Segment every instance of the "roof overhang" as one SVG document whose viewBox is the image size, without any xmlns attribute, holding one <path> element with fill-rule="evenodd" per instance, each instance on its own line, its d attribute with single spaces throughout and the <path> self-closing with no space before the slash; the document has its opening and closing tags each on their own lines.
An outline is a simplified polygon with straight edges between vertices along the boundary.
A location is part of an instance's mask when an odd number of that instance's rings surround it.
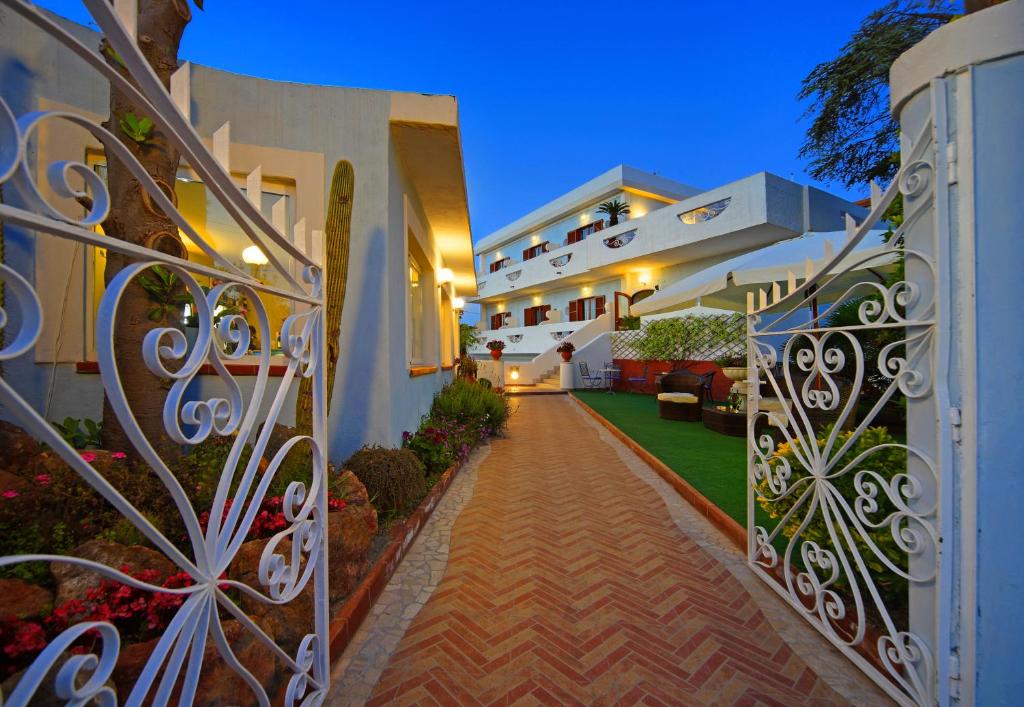
<svg viewBox="0 0 1024 707">
<path fill-rule="evenodd" d="M 393 141 L 407 177 L 418 196 L 444 266 L 453 270 L 456 292 L 461 296 L 477 295 L 477 289 L 457 102 L 453 96 L 394 93 L 391 102 L 390 124 Z"/>
</svg>

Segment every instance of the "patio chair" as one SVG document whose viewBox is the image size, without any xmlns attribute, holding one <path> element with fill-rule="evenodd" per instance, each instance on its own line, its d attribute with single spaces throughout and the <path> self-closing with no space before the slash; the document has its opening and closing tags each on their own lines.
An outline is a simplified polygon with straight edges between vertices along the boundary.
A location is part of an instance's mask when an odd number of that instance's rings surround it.
<svg viewBox="0 0 1024 707">
<path fill-rule="evenodd" d="M 626 379 L 627 383 L 631 385 L 635 384 L 644 385 L 647 383 L 648 372 L 649 362 L 644 362 L 642 375 L 637 377 L 638 376 L 628 377 Z"/>
<path fill-rule="evenodd" d="M 598 388 L 603 385 L 603 377 L 599 375 L 592 375 L 586 362 L 584 361 L 578 361 L 578 365 L 581 379 L 585 388 L 589 389 Z"/>
<path fill-rule="evenodd" d="M 711 402 L 715 402 L 712 392 L 712 386 L 716 371 L 711 371 L 700 376 L 699 376 L 703 393 L 703 401 Z"/>
</svg>

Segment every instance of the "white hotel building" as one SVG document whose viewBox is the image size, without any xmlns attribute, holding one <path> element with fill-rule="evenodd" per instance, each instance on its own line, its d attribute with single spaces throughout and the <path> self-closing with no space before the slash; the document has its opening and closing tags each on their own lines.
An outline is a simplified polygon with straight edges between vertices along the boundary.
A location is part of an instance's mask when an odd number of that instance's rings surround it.
<svg viewBox="0 0 1024 707">
<path fill-rule="evenodd" d="M 478 276 L 476 301 L 481 307 L 481 342 L 470 351 L 478 359 L 487 356 L 486 342 L 497 338 L 505 342 L 504 359 L 516 363 L 519 384 L 531 384 L 552 373 L 559 360 L 555 350 L 561 340 L 571 340 L 578 350 L 616 328 L 617 321 L 630 313 L 630 305 L 682 278 L 729 258 L 810 231 L 843 230 L 845 213 L 861 218 L 867 210 L 838 197 L 764 172 L 706 191 L 621 164 L 478 241 L 474 248 Z M 600 203 L 616 199 L 629 205 L 631 211 L 614 226 L 597 210 Z"/>
</svg>

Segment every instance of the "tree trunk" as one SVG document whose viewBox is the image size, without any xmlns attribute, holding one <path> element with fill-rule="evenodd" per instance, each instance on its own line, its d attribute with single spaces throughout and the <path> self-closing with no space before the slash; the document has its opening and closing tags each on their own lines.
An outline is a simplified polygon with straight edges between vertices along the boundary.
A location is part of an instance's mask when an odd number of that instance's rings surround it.
<svg viewBox="0 0 1024 707">
<path fill-rule="evenodd" d="M 162 412 L 165 397 L 163 382 L 147 370 L 142 358 L 142 342 L 149 330 L 167 323 L 151 321 L 148 316 L 154 304 L 136 280 L 127 287 L 119 308 L 114 330 L 114 348 L 121 384 L 133 413 L 143 433 L 157 449 L 166 453 L 174 449 L 164 430 Z M 104 225 L 105 235 L 135 244 L 151 244 L 160 236 L 165 252 L 179 245 L 176 225 L 154 205 L 150 208 L 143 202 L 142 187 L 126 167 L 107 151 L 108 183 L 112 206 Z M 167 88 L 178 65 L 178 51 L 182 35 L 191 15 L 187 0 L 139 0 L 137 44 L 150 65 Z M 180 155 L 156 126 L 144 143 L 137 142 L 120 129 L 121 121 L 129 112 L 142 119 L 147 112 L 111 85 L 110 98 L 110 116 L 104 126 L 121 140 L 158 184 L 167 185 L 173 193 Z M 108 449 L 133 454 L 134 450 L 105 395 L 103 410 L 103 445 Z M 134 260 L 108 250 L 104 280 L 108 284 L 119 272 Z M 127 71 L 105 51 L 110 64 L 128 76 Z M 175 254 L 185 253 L 183 245 Z"/>
<path fill-rule="evenodd" d="M 325 254 L 324 259 L 325 295 L 326 389 L 325 412 L 329 407 L 332 395 L 340 344 L 340 324 L 346 293 L 351 227 L 352 204 L 354 189 L 354 169 L 349 161 L 338 161 L 333 174 L 325 233 Z M 303 378 L 300 382 L 296 403 L 296 428 L 298 433 L 308 435 L 312 433 L 313 379 Z"/>
</svg>

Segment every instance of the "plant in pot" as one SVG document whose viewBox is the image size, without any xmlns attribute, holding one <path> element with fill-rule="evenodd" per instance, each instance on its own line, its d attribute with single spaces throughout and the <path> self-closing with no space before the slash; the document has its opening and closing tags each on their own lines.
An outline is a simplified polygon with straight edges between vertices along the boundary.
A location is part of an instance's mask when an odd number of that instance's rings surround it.
<svg viewBox="0 0 1024 707">
<path fill-rule="evenodd" d="M 499 360 L 502 356 L 502 352 L 505 347 L 504 341 L 500 340 L 492 340 L 487 342 L 486 347 L 490 352 L 491 357 L 495 360 Z"/>
<path fill-rule="evenodd" d="M 747 367 L 747 360 L 745 356 L 731 355 L 716 359 L 715 362 L 722 370 L 724 375 L 731 380 L 736 381 L 742 381 L 746 380 L 748 370 Z"/>
<path fill-rule="evenodd" d="M 575 350 L 575 346 L 571 342 L 565 341 L 558 346 L 556 350 L 562 357 L 563 361 L 567 362 L 571 361 L 572 355 Z"/>
<path fill-rule="evenodd" d="M 618 224 L 620 216 L 627 215 L 630 213 L 630 206 L 616 199 L 599 204 L 596 212 L 606 214 L 609 218 L 609 225 L 614 226 Z"/>
</svg>

